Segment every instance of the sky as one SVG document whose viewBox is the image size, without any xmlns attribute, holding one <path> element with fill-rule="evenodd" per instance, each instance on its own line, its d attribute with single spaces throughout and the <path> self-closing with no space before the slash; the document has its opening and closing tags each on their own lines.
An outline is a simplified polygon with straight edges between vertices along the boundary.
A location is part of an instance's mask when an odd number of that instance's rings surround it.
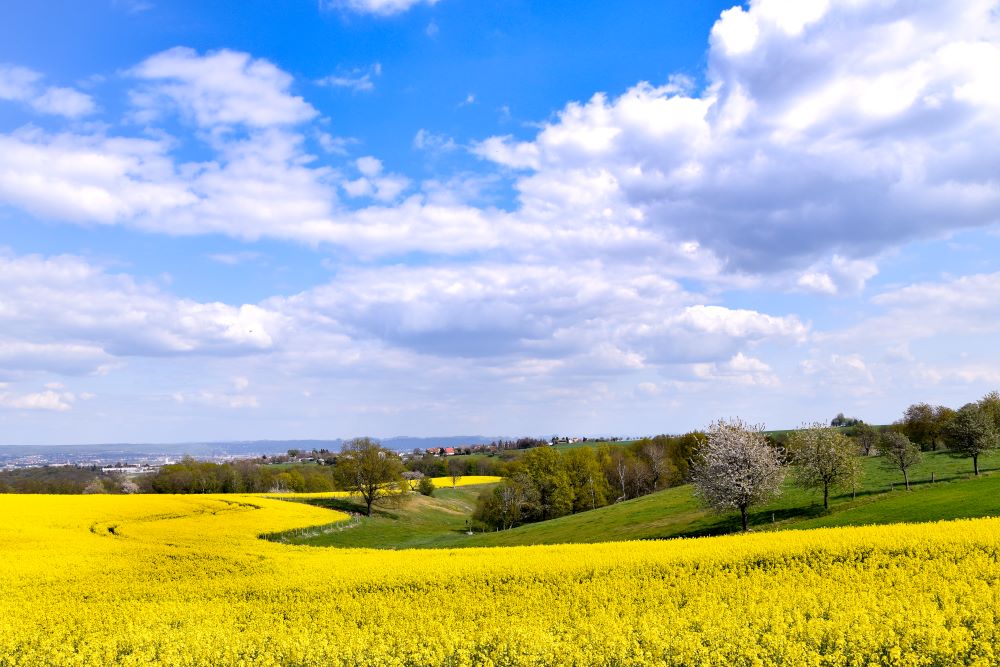
<svg viewBox="0 0 1000 667">
<path fill-rule="evenodd" d="M 918 400 L 957 407 L 1000 386 L 1000 4 L 995 0 L 794 0 L 621 2 L 489 0 L 102 1 L 7 3 L 0 15 L 0 445 L 453 435 L 634 435 L 684 432 L 730 416 L 781 429 L 845 414 L 888 424 Z"/>
</svg>

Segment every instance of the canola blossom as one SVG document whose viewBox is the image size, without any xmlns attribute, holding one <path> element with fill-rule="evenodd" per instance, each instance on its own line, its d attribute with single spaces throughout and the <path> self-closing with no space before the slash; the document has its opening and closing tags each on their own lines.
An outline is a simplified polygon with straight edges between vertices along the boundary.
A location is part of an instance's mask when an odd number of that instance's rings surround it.
<svg viewBox="0 0 1000 667">
<path fill-rule="evenodd" d="M 330 523 L 337 516 L 323 508 L 260 496 L 0 496 L 0 665 L 82 666 L 127 665 L 662 665 L 998 665 L 1000 592 L 1000 519 L 984 519 L 912 525 L 796 531 L 670 541 L 473 549 L 382 551 L 291 546 L 258 540 L 258 534 Z"/>
</svg>

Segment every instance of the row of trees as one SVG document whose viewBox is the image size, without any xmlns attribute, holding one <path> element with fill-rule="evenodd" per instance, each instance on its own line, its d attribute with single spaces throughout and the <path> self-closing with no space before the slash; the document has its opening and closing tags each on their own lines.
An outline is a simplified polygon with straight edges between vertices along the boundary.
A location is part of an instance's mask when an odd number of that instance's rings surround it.
<svg viewBox="0 0 1000 667">
<path fill-rule="evenodd" d="M 529 450 L 523 456 L 508 464 L 504 481 L 492 489 L 484 491 L 478 501 L 473 519 L 490 528 L 505 529 L 523 523 L 550 519 L 572 513 L 594 509 L 618 501 L 636 497 L 688 481 L 698 448 L 704 440 L 704 434 L 690 433 L 679 437 L 659 436 L 634 442 L 627 446 L 582 447 L 565 451 L 544 447 Z"/>
<path fill-rule="evenodd" d="M 902 433 L 923 450 L 927 451 L 936 450 L 940 448 L 955 449 L 967 448 L 970 434 L 979 434 L 988 431 L 1000 431 L 1000 392 L 994 391 L 985 395 L 978 401 L 967 404 L 956 410 L 945 406 L 933 406 L 924 402 L 911 405 L 905 410 L 903 416 L 892 425 L 893 429 Z"/>
<path fill-rule="evenodd" d="M 691 474 L 696 494 L 706 506 L 720 512 L 739 511 L 743 530 L 747 530 L 749 508 L 774 498 L 779 493 L 789 468 L 795 482 L 805 488 L 822 490 L 824 508 L 828 509 L 830 491 L 836 487 L 857 489 L 863 470 L 858 456 L 878 452 L 887 467 L 901 471 L 906 490 L 910 489 L 909 470 L 921 460 L 921 448 L 900 429 L 885 429 L 880 432 L 863 424 L 854 426 L 855 437 L 849 437 L 840 429 L 817 424 L 806 426 L 789 434 L 782 448 L 759 427 L 750 425 L 739 420 L 723 421 L 712 424 Z M 979 402 L 964 406 L 951 417 L 942 432 L 953 453 L 971 458 L 975 475 L 979 474 L 978 458 L 985 452 L 998 446 L 1000 435 L 989 409 L 991 396 Z"/>
<path fill-rule="evenodd" d="M 252 493 L 289 491 L 302 492 L 320 492 L 336 490 L 335 468 L 312 465 L 290 465 L 282 467 L 263 465 L 247 460 L 219 463 L 201 461 L 186 457 L 178 463 L 162 466 L 156 473 L 139 479 L 138 483 L 142 492 L 161 493 Z"/>
<path fill-rule="evenodd" d="M 137 490 L 133 483 L 119 476 L 102 472 L 98 466 L 44 466 L 0 471 L 0 493 L 65 494 L 100 493 L 130 493 Z"/>
</svg>

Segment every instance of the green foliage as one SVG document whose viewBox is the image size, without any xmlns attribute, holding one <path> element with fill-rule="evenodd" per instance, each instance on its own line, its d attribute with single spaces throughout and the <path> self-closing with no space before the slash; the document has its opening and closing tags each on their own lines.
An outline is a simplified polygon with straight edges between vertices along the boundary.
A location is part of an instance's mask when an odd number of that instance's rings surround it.
<svg viewBox="0 0 1000 667">
<path fill-rule="evenodd" d="M 357 438 L 344 443 L 334 473 L 342 489 L 360 494 L 365 502 L 367 515 L 371 516 L 371 509 L 374 504 L 387 499 L 404 484 L 402 476 L 403 468 L 402 462 L 396 452 L 383 447 L 371 438 Z"/>
<path fill-rule="evenodd" d="M 919 446 L 922 450 L 929 451 L 936 450 L 943 442 L 943 434 L 948 424 L 955 415 L 955 410 L 942 406 L 934 407 L 927 403 L 918 403 L 910 406 L 905 410 L 903 417 L 897 424 L 901 432 L 906 435 L 908 439 Z"/>
<path fill-rule="evenodd" d="M 959 455 L 973 458 L 974 474 L 979 475 L 978 459 L 980 455 L 997 446 L 998 435 L 989 407 L 985 407 L 981 404 L 971 403 L 961 408 L 945 430 L 945 436 L 950 448 Z"/>
<path fill-rule="evenodd" d="M 435 486 L 431 478 L 424 476 L 426 477 L 421 478 L 418 485 L 418 492 L 424 496 L 433 496 L 435 492 Z"/>
<path fill-rule="evenodd" d="M 140 480 L 141 490 L 157 493 L 201 493 L 322 492 L 335 490 L 333 470 L 328 466 L 305 465 L 287 465 L 277 466 L 261 465 L 248 460 L 223 463 L 199 461 L 186 457 L 179 462 L 163 466 L 154 474 Z"/>
<path fill-rule="evenodd" d="M 566 451 L 563 455 L 563 464 L 566 470 L 573 493 L 573 500 L 572 511 L 576 512 L 594 509 L 607 505 L 610 492 L 610 488 L 599 459 L 596 452 L 593 448 L 578 448 Z"/>
<path fill-rule="evenodd" d="M 849 435 L 853 438 L 856 444 L 858 452 L 865 456 L 869 456 L 876 451 L 879 438 L 879 430 L 873 426 L 861 422 L 850 429 Z"/>
<path fill-rule="evenodd" d="M 560 453 L 548 447 L 540 447 L 528 451 L 520 462 L 520 471 L 529 479 L 537 492 L 537 503 L 532 512 L 540 520 L 555 518 L 572 512 L 575 493 L 567 470 Z"/>
<path fill-rule="evenodd" d="M 793 478 L 798 485 L 807 489 L 822 489 L 824 510 L 829 508 L 829 489 L 849 484 L 857 484 L 860 469 L 855 446 L 849 438 L 835 429 L 816 424 L 810 427 L 803 428 L 790 435 L 788 442 L 788 451 L 793 464 Z"/>
<path fill-rule="evenodd" d="M 830 426 L 835 428 L 856 426 L 857 425 L 863 423 L 860 419 L 848 417 L 846 417 L 842 411 L 836 415 L 830 422 Z"/>
<path fill-rule="evenodd" d="M 464 527 L 482 487 L 440 489 L 430 503 L 416 502 L 397 512 L 379 512 L 350 529 L 292 541 L 317 545 L 375 547 L 379 548 L 492 546 L 594 542 L 714 535 L 740 531 L 739 517 L 711 514 L 699 506 L 689 485 L 681 485 L 631 500 L 542 522 L 526 523 L 510 530 L 468 536 Z M 857 487 L 856 500 L 849 489 L 831 492 L 829 512 L 824 512 L 817 496 L 788 479 L 781 496 L 750 513 L 750 528 L 757 530 L 894 523 L 904 521 L 927 521 L 1000 515 L 1000 474 L 990 473 L 973 478 L 965 462 L 946 452 L 928 453 L 909 470 L 912 493 L 890 492 L 890 483 L 898 477 L 898 470 L 883 468 L 881 460 L 873 457 L 857 459 L 864 473 Z M 983 471 L 1000 471 L 1000 449 L 984 453 L 980 463 Z"/>
<path fill-rule="evenodd" d="M 986 394 L 977 404 L 978 406 L 989 419 L 995 431 L 1000 432 L 1000 392 L 995 390 Z"/>
<path fill-rule="evenodd" d="M 905 434 L 892 430 L 884 432 L 881 436 L 879 444 L 880 452 L 887 467 L 899 470 L 903 475 L 905 487 L 909 491 L 910 485 L 908 472 L 911 467 L 920 462 L 921 458 L 921 451 L 915 444 L 911 442 Z"/>
<path fill-rule="evenodd" d="M 95 478 L 100 480 L 106 493 L 116 493 L 120 491 L 121 480 L 105 473 L 95 466 L 43 466 L 34 468 L 23 468 L 0 471 L 0 493 L 80 494 Z"/>
</svg>

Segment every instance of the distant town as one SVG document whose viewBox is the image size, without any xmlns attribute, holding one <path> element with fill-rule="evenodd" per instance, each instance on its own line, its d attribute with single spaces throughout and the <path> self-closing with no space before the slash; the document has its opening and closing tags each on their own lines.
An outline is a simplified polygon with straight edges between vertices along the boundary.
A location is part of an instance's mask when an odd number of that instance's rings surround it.
<svg viewBox="0 0 1000 667">
<path fill-rule="evenodd" d="M 315 462 L 322 464 L 335 455 L 343 445 L 344 439 L 327 440 L 274 440 L 192 443 L 141 444 L 95 444 L 47 446 L 14 445 L 0 446 L 0 471 L 27 468 L 69 466 L 94 468 L 106 473 L 130 476 L 154 473 L 162 466 L 174 463 L 185 457 L 214 462 L 255 459 L 262 463 Z M 426 456 L 439 457 L 496 453 L 503 450 L 524 449 L 540 446 L 565 445 L 595 441 L 613 441 L 632 440 L 642 436 L 624 437 L 554 436 L 547 438 L 524 437 L 513 439 L 476 436 L 411 437 L 403 436 L 380 440 L 383 445 L 398 452 L 404 460 Z"/>
</svg>

